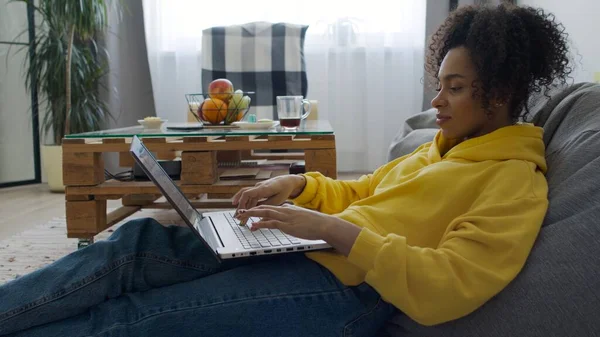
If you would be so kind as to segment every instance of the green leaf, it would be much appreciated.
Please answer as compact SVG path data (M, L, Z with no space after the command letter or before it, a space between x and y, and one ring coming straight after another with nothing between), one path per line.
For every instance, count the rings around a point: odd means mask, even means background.
M108 7L115 3L115 8L120 16L120 6L116 6L116 1L94 0L39 0L33 7L39 18L36 23L36 31L32 44L35 48L35 57L31 60L23 63L26 87L30 91L33 84L33 78L37 78L37 86L40 103L45 103L46 109L41 128L44 134L52 131L55 143L60 143L63 137L67 114L66 89L66 56L70 41L69 28L74 27L75 34L73 39L70 69L71 69L71 110L69 119L71 132L83 132L99 130L112 116L107 105L101 98L100 89L108 90L102 81L109 73L108 64L109 56L106 49L98 46L95 36L104 34L107 30ZM10 0L15 3L33 4L33 0Z

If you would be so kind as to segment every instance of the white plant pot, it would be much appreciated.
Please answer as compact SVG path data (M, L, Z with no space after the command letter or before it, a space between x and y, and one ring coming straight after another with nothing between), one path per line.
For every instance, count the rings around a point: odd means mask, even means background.
M48 183L51 192L64 193L65 188L63 184L62 154L62 146L58 145L44 145L41 149L42 161L43 167Z

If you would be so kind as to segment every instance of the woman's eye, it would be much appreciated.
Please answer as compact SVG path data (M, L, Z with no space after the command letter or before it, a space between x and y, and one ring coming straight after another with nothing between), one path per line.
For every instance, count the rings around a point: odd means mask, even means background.
M459 91L463 88L461 87L450 87L448 90L454 93ZM442 90L441 86L439 86L435 88L436 93L437 92L440 92Z

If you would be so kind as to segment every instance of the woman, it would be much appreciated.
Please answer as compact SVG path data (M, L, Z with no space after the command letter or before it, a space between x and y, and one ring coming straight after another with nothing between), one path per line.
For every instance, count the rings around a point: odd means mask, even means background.
M161 226L151 219L132 221L119 228L110 239L71 254L45 268L0 287L0 334L19 336L270 336L373 335L396 310L427 326L465 317L503 289L521 270L537 236L548 205L542 128L519 122L530 94L568 76L566 34L544 11L505 5L495 8L464 7L452 13L433 36L426 65L429 73L438 80L438 93L432 102L440 129L433 141L355 181L335 181L315 172L278 177L239 192L233 199L241 222L251 216L263 218L251 228L277 228L301 238L327 240L336 250L270 257L265 260L238 261L235 265L219 266L187 228ZM291 198L295 206L277 206Z

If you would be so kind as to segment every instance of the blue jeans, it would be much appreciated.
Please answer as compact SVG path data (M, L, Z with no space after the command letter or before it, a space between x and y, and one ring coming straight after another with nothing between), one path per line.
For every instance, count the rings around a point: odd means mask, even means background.
M0 287L0 335L21 336L156 336L373 336L394 311L394 307L383 301L376 291L364 283L355 287L344 286L328 270L301 254L292 254L268 256L263 259L251 259L219 264L188 228L178 227L164 227L151 218L129 221L113 233L110 238L68 255L50 265Z

